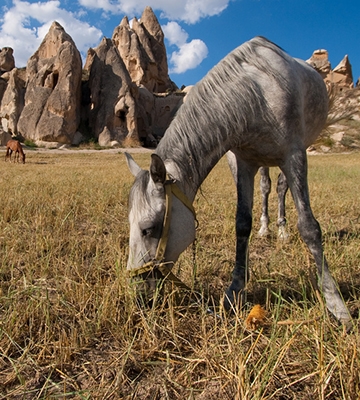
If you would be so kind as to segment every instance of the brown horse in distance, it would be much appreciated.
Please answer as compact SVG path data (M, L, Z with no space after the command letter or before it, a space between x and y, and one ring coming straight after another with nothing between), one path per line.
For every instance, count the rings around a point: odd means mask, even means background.
M22 163L25 163L25 154L23 150L22 146L18 140L14 140L12 139L7 142L6 146L6 150L5 161L9 158L11 163L11 156L13 152L15 152L14 161L15 163L17 158L19 163L20 161L20 154L22 159Z

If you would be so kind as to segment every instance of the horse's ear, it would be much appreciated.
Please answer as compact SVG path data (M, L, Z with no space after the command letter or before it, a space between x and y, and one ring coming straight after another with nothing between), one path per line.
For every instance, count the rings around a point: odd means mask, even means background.
M130 171L135 177L139 174L142 169L141 168L135 161L131 155L129 153L125 152L125 154L128 166Z
M152 153L151 158L150 173L151 177L155 184L159 183L164 184L166 180L166 170L165 165L163 161L158 155Z

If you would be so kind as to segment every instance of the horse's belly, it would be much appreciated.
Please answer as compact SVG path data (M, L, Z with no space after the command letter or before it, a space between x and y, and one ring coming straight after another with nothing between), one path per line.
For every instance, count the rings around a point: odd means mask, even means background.
M270 166L268 167L278 166L284 163L287 155L289 154L289 141L285 138L275 138L270 134L247 134L252 140L244 140L235 150L239 157L250 165L259 166Z

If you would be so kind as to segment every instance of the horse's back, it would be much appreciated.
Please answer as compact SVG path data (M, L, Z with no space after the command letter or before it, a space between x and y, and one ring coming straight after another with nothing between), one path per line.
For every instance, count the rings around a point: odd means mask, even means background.
M292 144L306 148L317 138L326 120L328 108L328 99L326 87L319 73L306 63L293 58L275 44L262 37L256 37L235 49L216 65L191 91L185 104L181 107L175 124L186 124L186 120L198 120L196 130L203 136L208 131L220 136L222 143L229 143L229 149L238 148L251 160L261 160L260 165L277 165ZM206 124L206 132L202 123Z
M14 151L21 151L22 149L22 147L19 141L14 139L11 139L7 142L6 147L9 148Z
M17 140L12 139L8 140L8 141L6 145L7 148L11 148L12 149L16 147L17 147L19 142Z
M237 71L232 77L231 85L238 85L241 92L241 80L245 80L245 86L250 87L250 91L263 97L262 103L258 103L261 113L265 115L267 110L284 125L284 120L289 123L298 125L297 118L304 118L305 126L309 124L308 128L320 131L326 119L328 110L328 97L326 87L320 74L312 67L304 61L292 57L275 44L263 37L257 37L241 45L223 59L224 65L219 64L214 70L219 67L221 73L226 76L231 69ZM259 114L254 117L259 120ZM311 124L306 123L311 120Z

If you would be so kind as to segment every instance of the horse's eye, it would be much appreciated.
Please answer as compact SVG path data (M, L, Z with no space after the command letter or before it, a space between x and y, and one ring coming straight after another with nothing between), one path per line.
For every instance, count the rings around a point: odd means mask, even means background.
M153 230L153 228L146 228L148 229L143 229L141 232L143 237L150 236L152 234Z

